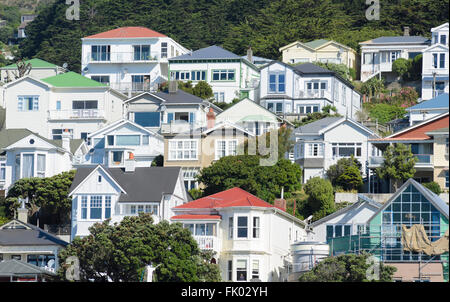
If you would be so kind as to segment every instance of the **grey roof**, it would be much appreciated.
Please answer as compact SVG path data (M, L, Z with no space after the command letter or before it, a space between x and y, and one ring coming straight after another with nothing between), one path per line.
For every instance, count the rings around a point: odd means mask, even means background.
M321 67L312 63L304 63L302 64L301 64L294 66L294 69L298 71L303 74L330 74L334 75L336 73L334 72L329 70Z
M385 36L377 38L364 42L360 44L366 43L375 44L396 43L412 43L423 44L427 44L429 43L429 39L421 36Z
M151 93L158 97L165 100L164 101L169 104L172 103L178 103L176 104L182 103L199 104L203 103L204 100L201 98L186 92L178 88L177 92L173 93L165 92L159 92Z
M221 59L241 59L241 57L227 50L226 50L219 46L214 45L208 47L196 50L191 53L179 56L174 58L170 58L169 61L188 60L198 60Z
M119 198L119 202L149 202L154 201L159 202L162 198L162 194L173 194L181 169L181 167L137 167L134 172L126 172L121 168L108 168L101 166L126 192L126 194L122 193ZM78 168L69 192L72 192L96 167L83 167Z
M55 273L51 272L32 264L26 263L26 262L13 259L14 260L5 260L0 263L0 276L14 276L35 275L56 275Z
M17 220L14 221L26 226L27 228L0 229L0 245L5 246L30 246L55 245L66 246L68 243L38 227L33 225L24 223ZM4 226L9 224L10 223L5 224Z
M294 131L295 134L312 133L316 134L317 133L321 130L342 119L344 118L342 117L328 117L321 119L297 128Z

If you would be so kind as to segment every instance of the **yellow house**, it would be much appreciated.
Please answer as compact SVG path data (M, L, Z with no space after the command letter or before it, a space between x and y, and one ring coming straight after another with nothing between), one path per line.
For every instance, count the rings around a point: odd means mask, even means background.
M297 41L283 47L279 49L282 54L282 61L285 63L295 63L316 62L344 64L350 68L357 70L357 55L356 51L349 47L334 41L320 39L304 43Z
M433 180L438 183L443 191L449 192L449 128L448 127L439 129L428 132L426 134L433 138L433 147L434 175Z

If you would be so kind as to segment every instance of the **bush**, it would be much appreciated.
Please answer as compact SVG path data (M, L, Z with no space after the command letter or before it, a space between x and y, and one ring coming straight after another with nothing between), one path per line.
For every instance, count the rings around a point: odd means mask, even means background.
M392 64L392 71L396 73L397 73L403 80L405 76L411 68L412 64L412 60L410 60L402 58L397 58Z
M308 180L305 186L305 192L308 196L307 202L311 213L313 213L314 218L312 219L315 221L332 213L335 211L334 193L333 187L330 181L317 177L315 177Z
M423 183L422 185L434 193L438 195L442 193L443 193L439 184L433 181L428 183Z
M378 120L379 123L386 123L392 120L404 117L406 113L405 109L401 107L393 105L385 104L379 103L381 104L374 104L371 106L369 106L369 115L370 117L373 121Z
M202 190L194 188L190 190L189 189L189 193L193 199L194 200L201 198L203 195L203 194Z

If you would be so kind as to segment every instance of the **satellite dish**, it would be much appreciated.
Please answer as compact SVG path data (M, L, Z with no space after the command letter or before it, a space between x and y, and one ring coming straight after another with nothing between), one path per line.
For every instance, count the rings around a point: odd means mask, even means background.
M65 69L67 69L68 65L66 62L61 66Z

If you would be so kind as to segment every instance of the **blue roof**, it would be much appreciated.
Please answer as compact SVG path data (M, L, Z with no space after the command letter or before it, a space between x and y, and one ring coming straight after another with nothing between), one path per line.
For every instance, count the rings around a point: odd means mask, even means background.
M413 110L428 109L449 108L449 95L448 93L444 93L432 99L425 101L422 102L414 106L410 107L406 109L408 111Z
M233 53L218 46L214 45L208 47L197 50L190 53L173 58L169 59L169 61L190 60L198 60L221 59L241 59L241 57Z

